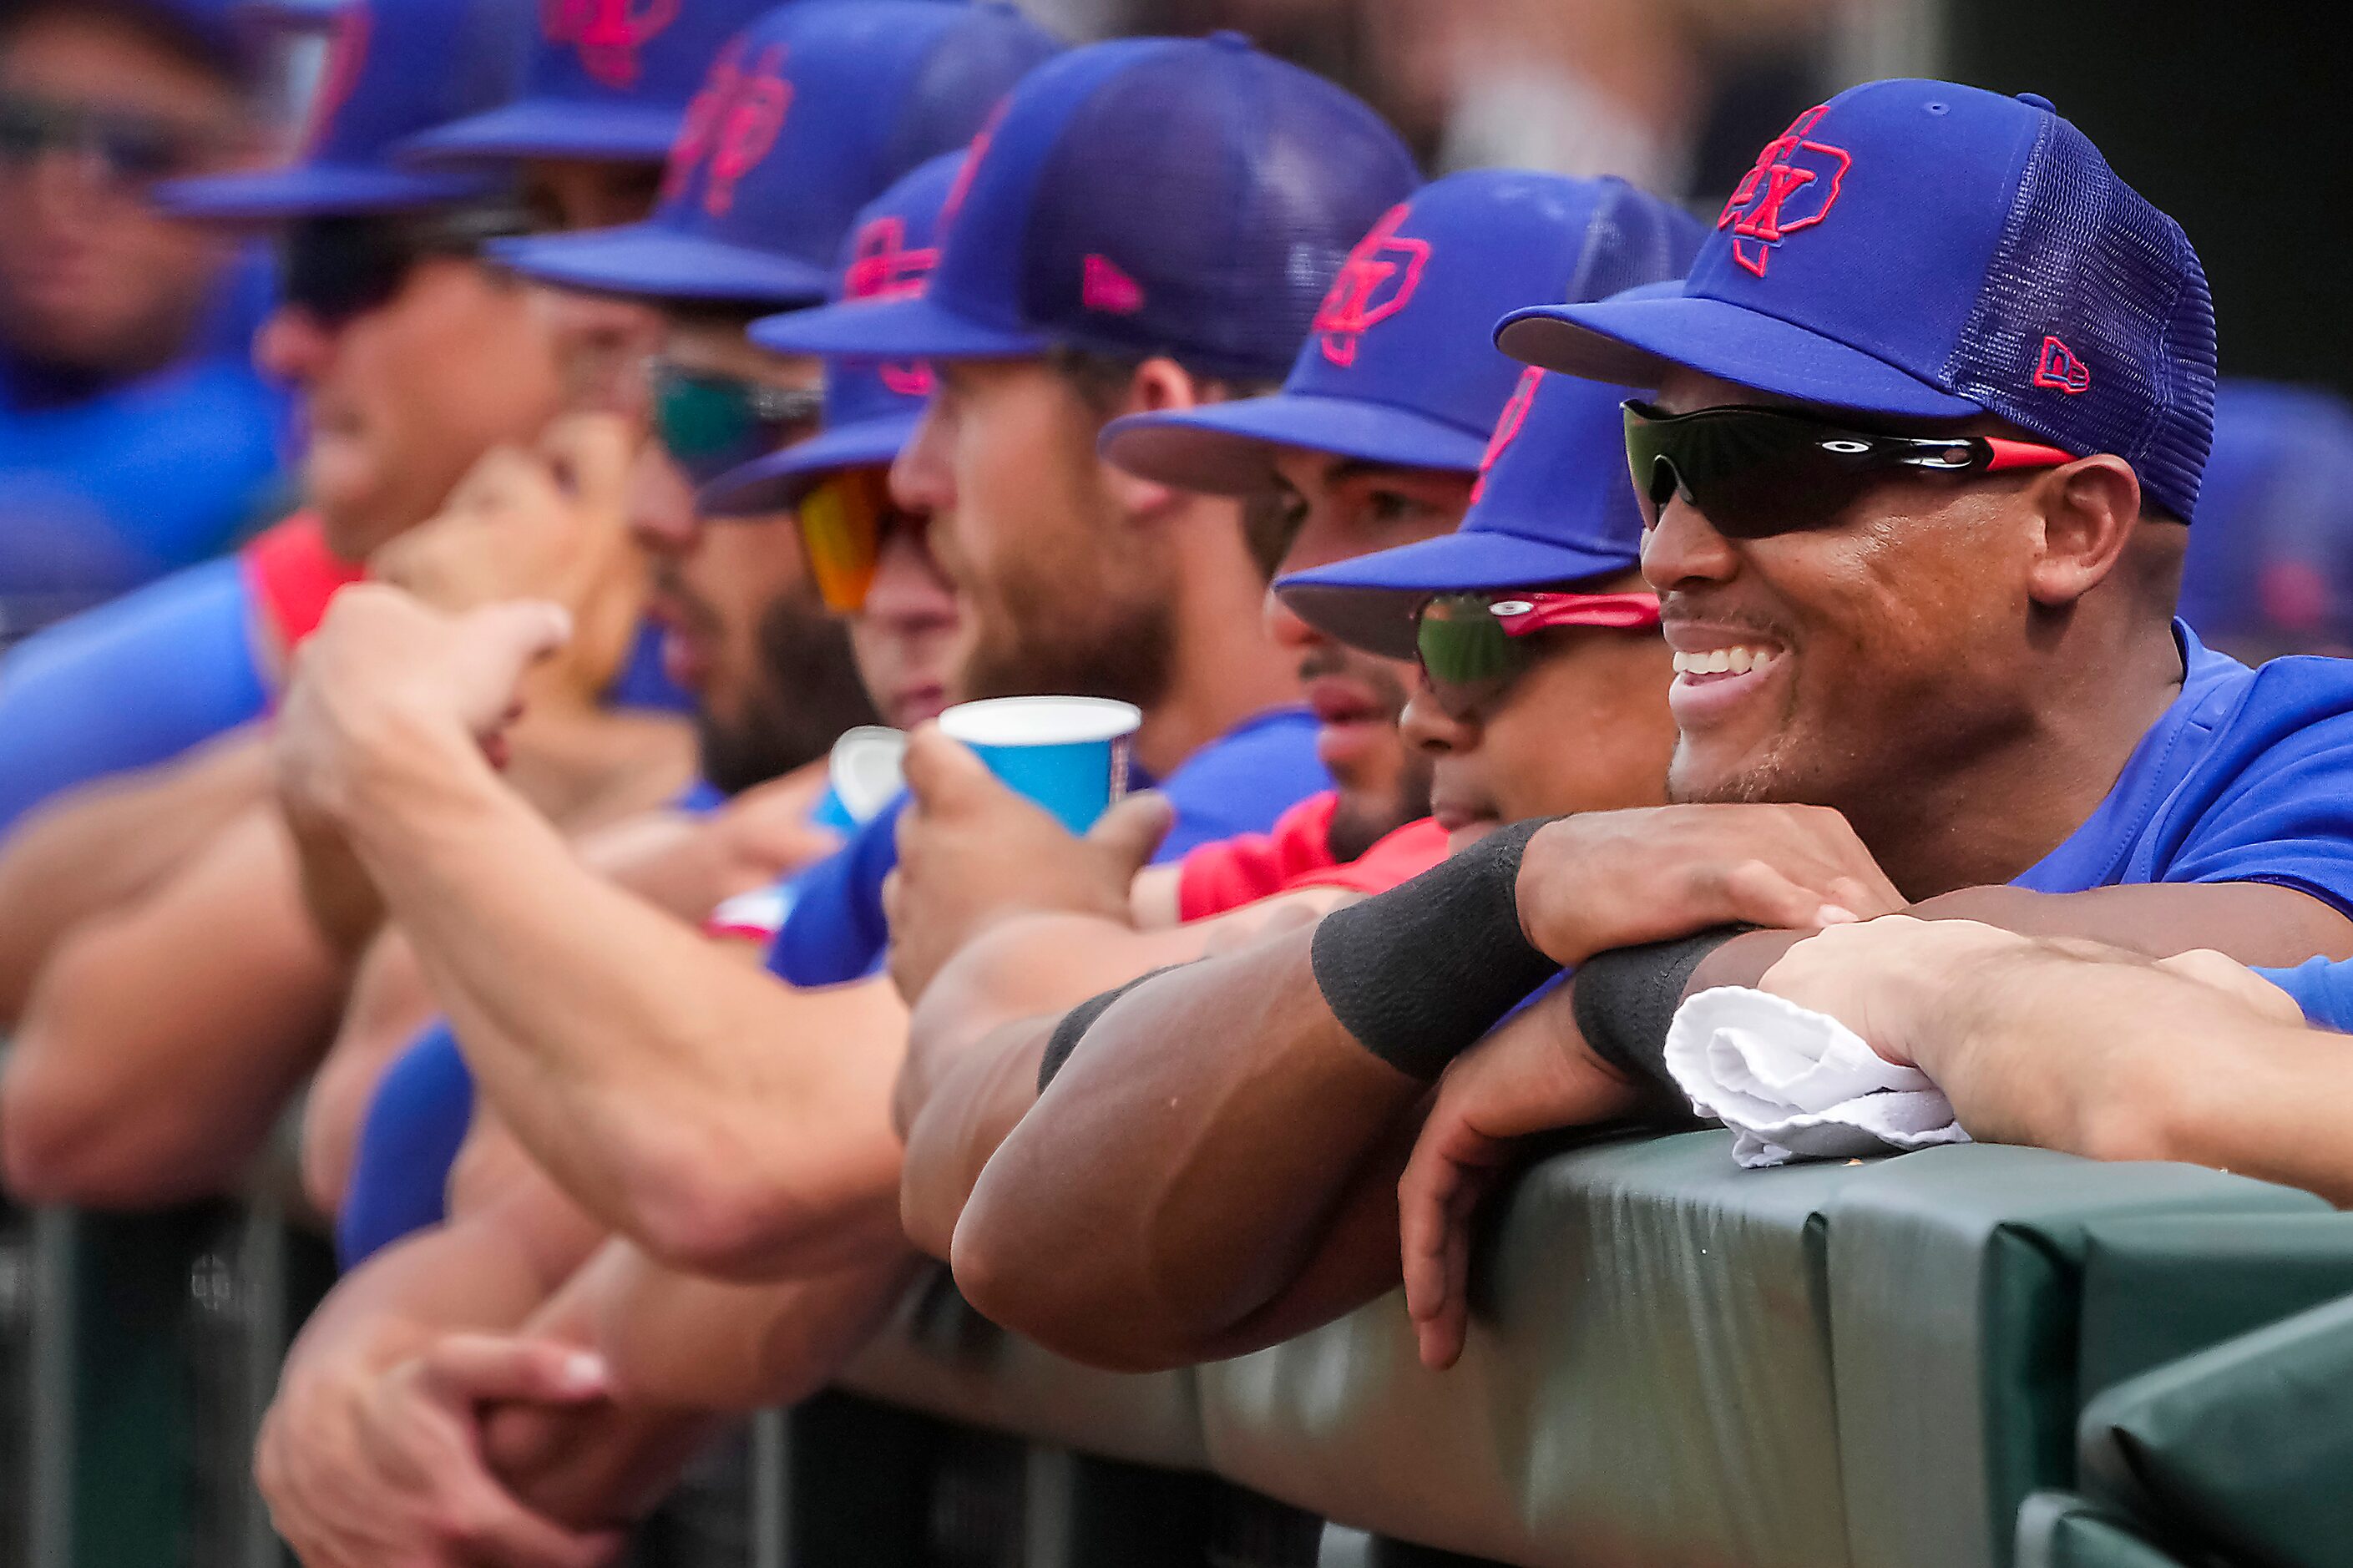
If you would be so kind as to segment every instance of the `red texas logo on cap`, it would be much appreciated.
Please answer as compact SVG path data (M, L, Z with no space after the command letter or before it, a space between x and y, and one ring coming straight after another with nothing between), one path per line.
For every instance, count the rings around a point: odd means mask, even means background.
M1766 275L1769 250L1788 235L1821 222L1834 205L1852 160L1846 150L1806 137L1827 111L1828 105L1819 105L1799 116L1781 136L1767 143L1729 197L1715 226L1720 231L1731 227L1733 258L1760 279Z
M2037 365L2031 379L2035 386L2054 389L2071 395L2082 394L2089 390L2092 377L2089 369L2071 349L2054 335L2047 335L2042 341Z
M588 74L600 84L621 89L634 88L639 74L638 49L676 21L683 0L541 0L542 31L551 41L574 44Z
M772 150L794 98L793 85L781 75L786 51L783 44L767 47L752 71L742 70L740 39L719 59L691 104L669 161L661 195L665 202L681 194L706 155L711 163L702 205L715 217L732 209L735 184Z
M1354 364L1364 332L1404 309L1417 289L1432 250L1428 241L1398 237L1397 231L1409 210L1402 204L1391 209L1350 253L1312 324L1327 361L1344 368Z
M860 228L854 244L852 258L844 275L843 298L847 300L882 300L902 299L920 294L939 254L937 247L906 247L904 219L896 216L876 219ZM928 368L919 363L912 364L883 364L878 367L878 376L888 389L903 396L928 396L935 387Z
M1504 410L1481 460L1478 479L1472 489L1471 502L1475 505L1483 494L1490 471L1504 453L1521 434L1544 373L1540 368L1532 366L1525 370Z

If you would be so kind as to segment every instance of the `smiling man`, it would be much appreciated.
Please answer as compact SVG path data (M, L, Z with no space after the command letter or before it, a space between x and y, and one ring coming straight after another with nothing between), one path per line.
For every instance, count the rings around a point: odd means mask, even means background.
M1669 788L1683 805L1520 826L1404 887L1327 917L1311 934L1140 985L1103 1012L1076 1045L1089 1052L1167 1051L1171 1034L1226 1044L1253 1087L1217 1147L1221 1215L1250 1216L1222 1247L1236 1265L1172 1308L1156 1353L1248 1319L1306 1279L1352 1275L1366 1294L1395 1277L1395 1241L1366 1226L1329 1235L1325 1221L1379 1208L1430 1084L1445 1073L1405 1190L1407 1271L1427 1355L1444 1362L1459 1346L1462 1224L1518 1134L1622 1114L1651 1102L1644 1065L1685 988L1753 979L1804 929L1911 906L2161 953L2211 946L2245 961L2353 951L2353 674L2329 662L2249 669L2209 651L2170 620L2209 437L2214 357L2211 311L2201 270L2179 230L2042 100L1912 80L1856 88L1770 143L1723 213L1680 296L1534 308L1504 322L1499 341L1555 370L1659 388L1625 424L1645 525L1643 568L1681 660L1670 695L1680 730ZM1071 1237L1052 1217L1080 1187L1086 1142L1010 1141L983 1177L966 1226L984 1208L1019 1235ZM1563 967L1585 969L1470 1048Z

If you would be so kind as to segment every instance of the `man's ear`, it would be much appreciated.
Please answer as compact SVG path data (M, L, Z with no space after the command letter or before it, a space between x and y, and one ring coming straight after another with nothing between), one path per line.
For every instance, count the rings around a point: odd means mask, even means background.
M1187 411L1208 402L1203 384L1174 359L1156 355L1135 366L1116 416ZM1106 462L1103 467L1107 483L1121 510L1130 516L1154 516L1185 493L1166 485L1142 478Z
M2042 542L2028 579L2029 595L2036 605L2050 608L2068 607L2111 575L2142 524L2140 486L2132 467L2118 456L2102 454L2081 458L2041 475L2024 500L2040 512Z

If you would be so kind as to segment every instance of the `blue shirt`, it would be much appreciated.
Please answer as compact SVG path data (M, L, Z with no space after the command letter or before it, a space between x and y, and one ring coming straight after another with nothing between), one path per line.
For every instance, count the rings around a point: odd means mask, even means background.
M2184 623L2174 623L2186 666L2182 690L2137 746L2113 789L2079 829L2014 883L2040 892L2067 892L2110 885L2162 882L2264 882L2295 889L2353 916L2353 661L2302 657L2273 660L2254 669L2204 647Z
M2278 985L2295 1000L2310 1025L2339 1032L2353 1033L2353 962L2337 961L2317 956L2295 967L2284 969L2256 968L2253 972Z
M123 384L76 395L46 390L38 377L0 361L0 626L36 624L113 596L225 551L266 513L284 485L278 437L285 417L283 396L259 381L242 349L204 354Z
M1282 709L1252 718L1194 752L1158 787L1175 809L1175 825L1155 857L1154 864L1172 864L1195 847L1248 833L1269 831L1285 809L1332 784L1315 752L1316 720L1304 709ZM839 851L789 881L785 889L787 913L766 958L769 970L794 985L815 986L851 982L878 971L890 939L882 907L882 884L896 864L896 823L904 797L892 803Z
M259 611L251 582L239 559L225 558L193 567L38 633L0 658L0 839L24 813L61 791L106 776L154 765L265 714L272 696L260 666L256 638ZM659 630L649 624L607 695L617 706L673 711L688 710L692 700L661 672Z

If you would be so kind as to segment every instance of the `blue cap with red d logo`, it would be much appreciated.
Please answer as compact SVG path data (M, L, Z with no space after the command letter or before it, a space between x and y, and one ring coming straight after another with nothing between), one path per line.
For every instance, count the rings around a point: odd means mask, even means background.
M299 25L308 17L329 29L330 50L300 154L276 169L171 182L154 187L153 200L172 216L220 221L250 222L411 209L476 198L496 188L480 174L413 170L393 161L394 147L423 129L503 100L512 90L528 0L353 0L332 8L281 5L264 8L280 25Z
M1703 231L1683 211L1614 178L1588 180L1514 170L1477 170L1439 179L1384 216L1347 257L1279 395L1114 420L1102 436L1103 455L1124 468L1153 479L1213 494L1250 494L1275 488L1274 451L1297 447L1382 464L1469 472L1479 467L1492 431L1525 368L1492 346L1492 321L1503 312L1535 300L1595 300L1683 272Z
M1433 595L1539 589L1621 574L1639 566L1642 529L1625 453L1621 403L1634 394L1630 388L1527 368L1490 437L1471 508L1455 532L1282 577L1274 587L1287 609L1341 642L1400 659L1414 658L1417 612ZM1673 298L1682 285L1664 282L1639 287L1617 297L1620 302Z
M932 387L930 374L921 363L892 364L863 360L834 359L826 363L824 431L722 476L702 490L697 504L708 515L759 514L789 507L826 475L847 468L891 464L913 432ZM936 158L905 177L860 212L846 244L833 294L836 300L870 307L917 293L936 260L940 216L962 173L965 155L959 152Z
M522 90L515 100L427 132L404 143L403 154L421 162L530 158L562 158L660 163L666 157L696 87L725 42L771 6L775 0L538 0Z
M1676 365L1789 399L1902 420L1955 420L1991 413L2071 453L2112 453L2130 461L2151 501L2185 521L2191 516L2211 441L2216 359L2212 307L2203 270L2180 227L2120 181L2088 139L2043 101L1931 80L1890 80L1858 86L1808 111L1766 147L1724 207L1679 299L1544 307L1505 318L1497 339L1505 353L1550 369L1651 387Z
M954 206L939 262L922 297L867 309L829 308L758 324L754 341L780 351L895 359L1029 356L1059 345L1128 356L1170 354L1203 374L1275 379L1289 366L1346 253L1377 219L1419 183L1409 152L1372 110L1337 87L1223 34L1208 39L1134 38L1077 48L1025 79L984 138Z
M1060 47L1052 37L1006 6L950 6L933 0L828 0L778 7L728 44L712 68L670 156L660 208L648 221L614 229L512 240L493 247L500 259L532 277L565 287L633 296L772 307L814 304L828 296L841 240L862 205L925 160L965 145L1022 76Z

